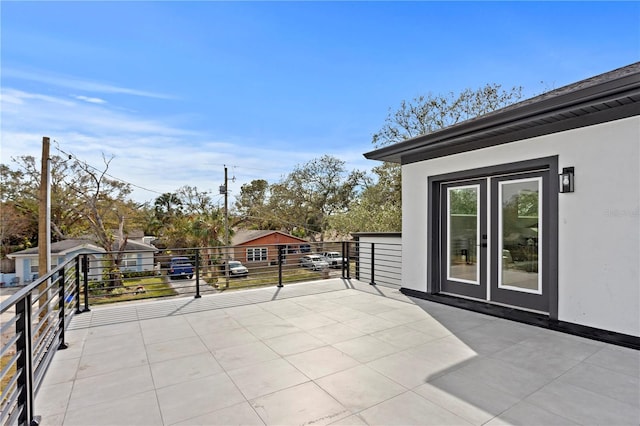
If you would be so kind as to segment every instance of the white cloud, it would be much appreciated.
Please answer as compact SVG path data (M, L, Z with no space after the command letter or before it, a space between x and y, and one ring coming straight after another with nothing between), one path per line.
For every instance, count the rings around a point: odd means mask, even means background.
M103 99L95 97L90 97L79 95L77 95L73 98L80 100L90 103L99 104L103 104L107 103L107 101Z
M156 192L134 188L133 197L138 202L154 200L160 193L174 191L184 185L196 186L203 191L210 191L215 195L224 178L224 165L228 166L229 178L236 177L229 185L232 198L239 193L241 185L255 179L265 179L272 184L293 170L294 166L326 154L333 155L344 160L349 168L369 168L374 165L364 160L360 152L333 153L321 151L314 152L301 148L269 149L265 143L260 147L239 141L230 142L172 124L178 121L171 116L148 118L135 113L115 109L109 105L43 95L10 88L1 88L2 128L0 162L8 164L11 158L24 155L40 158L42 136L49 136L52 141L51 154L65 156L58 148L99 169L103 166L102 154L109 158L114 155L108 174Z
M71 76L57 75L53 75L40 72L32 72L8 68L2 70L3 78L11 78L37 82L59 87L70 88L76 90L98 93L122 94L143 97L161 99L174 99L174 97L167 94L159 93L128 88L106 83L91 81Z

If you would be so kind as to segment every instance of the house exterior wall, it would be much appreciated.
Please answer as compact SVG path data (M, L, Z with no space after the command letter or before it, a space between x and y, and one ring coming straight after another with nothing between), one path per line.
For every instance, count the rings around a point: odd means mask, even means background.
M426 255L429 189L427 183L430 176L557 155L559 170L571 166L575 167L575 193L558 194L558 319L564 321L640 337L640 203L640 116L629 118L488 148L410 164L402 165L403 196L403 287L426 292L428 275Z
M130 252L125 254L129 260L135 260L135 265L129 266L125 266L123 261L120 267L121 270L127 272L146 272L153 271L155 266L154 259L154 252Z
M61 255L52 255L52 267L54 268L61 264L66 260L74 257L80 254L90 254L90 267L89 278L93 280L101 279L103 271L103 262L102 260L103 254L93 249L83 247ZM16 259L16 275L20 280L21 285L29 283L33 281L33 276L38 274L31 272L31 268L32 262L37 262L38 254L26 255ZM154 253L150 251L148 252L137 252L131 253L136 260L136 266L128 267L121 267L123 271L135 272L150 271L154 271Z
M238 245L233 248L233 259L247 264L247 266L264 266L277 261L278 251L278 245L288 245L297 247L303 244L308 244L306 241L277 233L273 233ZM267 261L249 261L247 258L247 248L267 248ZM286 257L288 263L297 263L301 254L297 253L289 253Z

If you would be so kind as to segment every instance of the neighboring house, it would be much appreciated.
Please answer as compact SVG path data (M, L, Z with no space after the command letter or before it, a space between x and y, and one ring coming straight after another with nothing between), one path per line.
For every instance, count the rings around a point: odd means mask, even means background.
M285 254L285 258L289 263L293 262L297 263L299 257L305 253L311 252L309 243L305 240L280 231L268 230L241 230L236 232L232 239L233 252L234 260L238 260L244 263L248 266L261 266L277 263L279 245L284 246Z
M496 315L540 319L551 327L580 333L638 343L640 334L640 62L567 86L474 119L425 135L366 153L366 158L402 164L403 255L402 286L405 293L443 302L447 300Z
M97 278L102 275L102 259L106 251L88 239L68 239L51 244L51 268L53 269L65 261L79 254L88 254L90 265L90 279ZM158 250L153 246L137 241L127 241L125 252L122 256L120 267L122 271L131 272L152 271L154 267L154 253ZM16 261L16 276L21 284L26 284L35 280L38 276L39 263L38 256L38 247L24 250L8 254L7 257Z

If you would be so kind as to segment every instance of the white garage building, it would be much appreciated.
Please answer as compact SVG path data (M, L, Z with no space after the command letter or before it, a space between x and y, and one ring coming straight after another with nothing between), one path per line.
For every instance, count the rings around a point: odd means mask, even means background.
M365 158L402 164L403 227L402 232L402 290L407 294L604 340L640 348L640 62L570 85L439 131L366 153Z

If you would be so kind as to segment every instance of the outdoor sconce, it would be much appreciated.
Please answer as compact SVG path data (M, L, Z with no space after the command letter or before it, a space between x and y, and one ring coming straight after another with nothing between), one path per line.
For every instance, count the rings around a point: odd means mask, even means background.
M574 192L574 167L567 167L562 169L562 173L559 176L559 187L560 193L567 193Z

